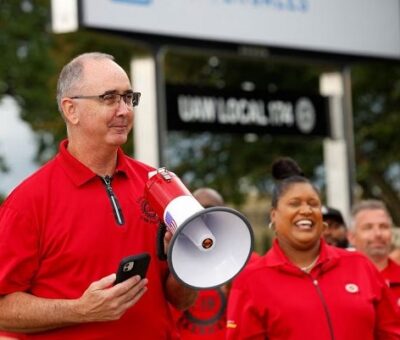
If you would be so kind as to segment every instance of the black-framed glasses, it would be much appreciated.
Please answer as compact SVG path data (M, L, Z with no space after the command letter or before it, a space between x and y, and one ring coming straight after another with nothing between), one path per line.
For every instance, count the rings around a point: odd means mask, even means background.
M107 105L113 105L120 102L122 97L127 106L134 107L138 105L140 100L141 94L140 92L128 92L123 94L115 93L106 93L101 95L83 96L79 95L70 97L72 99L99 99L99 100Z

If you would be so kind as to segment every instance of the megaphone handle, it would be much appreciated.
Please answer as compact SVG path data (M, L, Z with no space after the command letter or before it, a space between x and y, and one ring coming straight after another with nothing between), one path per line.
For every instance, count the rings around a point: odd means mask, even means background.
M167 254L165 253L164 244L164 237L167 229L166 225L162 222L160 222L159 227L157 233L157 241L156 239L157 245L157 255L160 260L167 260Z

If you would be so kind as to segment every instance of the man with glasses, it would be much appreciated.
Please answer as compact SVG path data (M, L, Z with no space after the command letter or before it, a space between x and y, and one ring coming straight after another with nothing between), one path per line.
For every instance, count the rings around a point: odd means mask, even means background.
M178 283L169 272L166 262L158 260L156 253L156 237L159 221L143 197L145 183L152 168L126 156L120 148L127 140L133 124L133 107L139 104L140 93L134 92L127 74L109 55L95 52L80 55L65 65L58 80L57 99L59 109L66 123L67 139L61 142L58 154L11 193L0 209L0 329L16 333L15 338L64 339L174 339L174 329L169 310L169 303L181 309L189 308L198 293ZM115 285L117 266L122 258L144 252L152 255L146 278L133 277ZM167 233L164 242L167 247L172 235Z

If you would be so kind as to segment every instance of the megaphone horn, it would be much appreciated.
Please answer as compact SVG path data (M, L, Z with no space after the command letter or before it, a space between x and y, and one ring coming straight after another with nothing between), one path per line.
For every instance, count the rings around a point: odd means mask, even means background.
M149 179L146 184L145 191L145 197L152 208L173 235L168 251L167 257L169 268L177 280L190 287L198 289L206 289L219 286L229 281L242 270L249 258L253 247L253 232L249 222L242 214L235 210L227 207L214 207L205 209L193 196L176 175L165 168L160 168L149 173Z

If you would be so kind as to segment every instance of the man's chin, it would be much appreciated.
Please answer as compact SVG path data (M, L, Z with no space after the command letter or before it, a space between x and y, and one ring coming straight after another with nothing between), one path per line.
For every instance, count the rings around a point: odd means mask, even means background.
M118 135L114 135L109 139L109 143L115 146L120 146L126 143L128 139L128 136L125 134L122 134Z
M384 257L388 256L389 252L389 249L387 248L371 248L367 250L367 253L372 257Z

